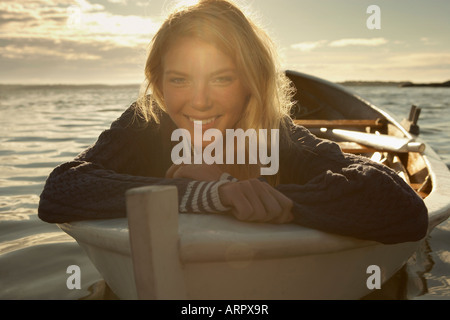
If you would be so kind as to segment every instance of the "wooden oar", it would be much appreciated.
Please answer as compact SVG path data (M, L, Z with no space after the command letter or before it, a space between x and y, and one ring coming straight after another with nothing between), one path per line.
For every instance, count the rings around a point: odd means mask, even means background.
M325 137L329 139L334 139L339 138L348 141L357 142L357 143L372 147L380 151L407 152L425 152L425 146L423 143L417 142L412 139L403 138L380 134L376 134L340 129L332 129L322 128L318 130L311 129L311 132L319 136Z
M386 120L382 119L343 119L329 120L315 119L311 120L305 119L297 119L293 121L295 124L303 126L309 129L312 128L341 128L341 129L353 127L358 128L363 128L367 127L379 129L383 128L386 124Z

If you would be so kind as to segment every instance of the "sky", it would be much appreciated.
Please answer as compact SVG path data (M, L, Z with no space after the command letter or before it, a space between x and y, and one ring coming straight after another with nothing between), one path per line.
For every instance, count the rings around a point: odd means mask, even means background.
M296 70L333 81L392 81L441 82L450 80L450 0L236 0L240 7L267 31L277 45L284 69ZM141 84L145 78L143 72L149 43L175 1L171 0L0 0L0 84ZM372 5L379 7L379 15L374 11L367 12Z

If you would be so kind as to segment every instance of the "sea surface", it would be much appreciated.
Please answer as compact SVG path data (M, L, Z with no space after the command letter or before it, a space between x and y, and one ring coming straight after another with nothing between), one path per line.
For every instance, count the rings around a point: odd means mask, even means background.
M139 86L37 86L33 87L17 86L0 86L0 300L41 299L69 300L76 299L116 299L78 244L55 225L42 222L37 216L39 197L48 174L58 165L72 159L79 153L95 142L100 133L104 130L137 98ZM421 133L420 137L430 145L448 166L450 166L450 88L401 88L393 86L353 86L347 88L392 114L398 121L407 117L412 104L423 109L419 122ZM423 248L408 265L392 278L387 285L366 299L450 299L450 221L446 221L437 227L425 241ZM67 269L72 265L79 265L81 273L81 289L68 289L67 282L70 274Z

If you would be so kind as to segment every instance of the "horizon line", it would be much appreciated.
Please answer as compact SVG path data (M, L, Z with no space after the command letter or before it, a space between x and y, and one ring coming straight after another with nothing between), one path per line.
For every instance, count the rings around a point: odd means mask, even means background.
M110 83L21 83L0 83L1 87L61 87L92 87L96 86L109 87L137 87L142 85L142 83L116 83L118 84ZM448 82L450 80L439 82L416 82L409 80L343 80L341 81L330 81L339 84L349 84L354 83L369 84L373 83L374 84L378 83L381 84L404 84L408 83L417 84L442 84Z

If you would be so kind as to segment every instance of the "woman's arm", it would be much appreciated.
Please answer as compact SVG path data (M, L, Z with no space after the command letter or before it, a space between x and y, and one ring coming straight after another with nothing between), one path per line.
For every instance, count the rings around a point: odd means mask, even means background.
M381 164L375 163L365 158L349 154L343 154L337 144L317 138L301 127L297 127L292 131L291 138L294 145L281 162L283 182L275 188L294 201L293 212L295 223L333 233L386 243L392 243L421 240L426 234L428 225L427 209L423 201L408 184L389 168Z
M81 220L119 218L126 216L126 203L125 194L128 189L152 185L173 185L177 187L178 193L180 212L196 212L201 213L227 211L220 201L218 194L218 187L228 181L216 181L209 183L182 178L178 179L168 178L164 176L166 164L162 150L162 144L157 128L146 127L137 122L130 122L134 112L131 107L107 130L102 133L95 144L72 161L61 165L54 169L48 178L41 196L38 211L39 217L46 222L61 223Z

